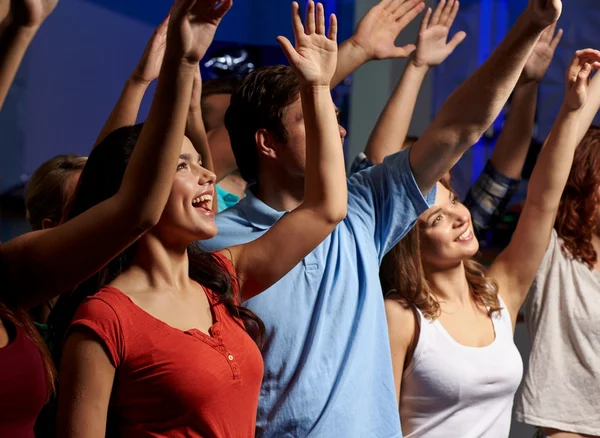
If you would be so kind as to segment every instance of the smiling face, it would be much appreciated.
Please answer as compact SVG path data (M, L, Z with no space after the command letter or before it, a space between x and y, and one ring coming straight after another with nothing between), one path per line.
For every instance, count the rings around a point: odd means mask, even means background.
M438 182L436 201L434 205L420 216L418 220L420 228L420 248L422 261L424 266L436 269L442 269L452 267L472 257L479 250L479 245L474 233L470 213L465 206L455 199L454 194L443 185Z
M210 239L217 234L217 227L214 220L215 215L212 210L212 206L214 194L215 174L202 167L201 158L192 145L189 139L185 137L182 146L180 158L178 163L177 170L168 200L159 223L153 228L152 233L160 236L161 240L165 239L169 242L186 245L194 241Z

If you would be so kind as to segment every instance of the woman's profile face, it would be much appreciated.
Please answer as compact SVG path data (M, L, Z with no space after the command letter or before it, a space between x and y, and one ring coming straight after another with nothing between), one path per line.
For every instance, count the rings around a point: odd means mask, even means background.
M184 138L174 180L168 200L160 220L153 231L154 234L158 233L170 240L188 244L194 241L210 239L217 234L217 227L214 219L215 215L212 209L216 176L202 166L201 158L187 137Z
M474 233L469 210L455 198L454 193L438 182L436 200L435 204L421 215L418 220L420 228L420 250L422 259L425 266L429 265L438 268L451 267L474 256L479 248L478 241Z

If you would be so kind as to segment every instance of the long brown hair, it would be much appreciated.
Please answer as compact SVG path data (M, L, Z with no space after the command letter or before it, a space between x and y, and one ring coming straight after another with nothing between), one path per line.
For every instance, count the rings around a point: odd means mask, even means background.
M575 151L573 163L567 183L561 199L556 219L555 226L557 233L563 240L563 253L585 264L592 269L597 260L597 255L591 243L593 234L597 226L596 219L596 213L599 203L597 190L600 185L600 127L591 127Z
M47 394L48 400L54 395L56 387L56 371L49 351L44 341L25 310L14 306L9 306L0 300L0 319L22 329L31 341L36 345L40 352L44 367L47 385ZM10 332L7 327L7 331Z
M143 126L143 124L121 128L110 134L93 150L81 175L76 192L68 208L67 219L71 219L112 196L118 192L129 159ZM214 254L203 252L195 243L188 246L189 270L189 277L216 294L232 316L239 318L247 331L260 348L263 344L265 329L261 320L249 310L238 305L239 299L236 279L232 276L221 258ZM101 288L111 282L130 266L137 250L137 244L133 244L111 261L96 274L81 284L73 291L61 295L50 316L49 321L52 333L53 344L58 348L53 353L56 360L60 358L60 347L73 317L79 306L86 297L93 295Z
M409 233L384 257L380 270L380 278L384 293L393 298L399 299L406 304L418 308L426 318L433 320L439 317L441 313L440 305L427 280L421 258L420 241L419 235L421 226L417 223ZM498 286L494 280L486 276L486 270L482 265L471 259L463 262L465 270L467 282L475 302L489 309L488 314L490 315L501 310L498 297ZM441 182L447 189L452 190L446 182Z

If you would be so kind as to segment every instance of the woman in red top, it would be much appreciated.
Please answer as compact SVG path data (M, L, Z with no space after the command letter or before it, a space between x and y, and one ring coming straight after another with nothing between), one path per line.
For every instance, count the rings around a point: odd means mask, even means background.
M93 438L106 436L149 437L168 436L245 438L253 435L262 371L260 352L248 334L259 339L262 325L252 313L238 306L238 302L251 298L276 282L316 247L345 216L347 205L344 162L340 135L329 87L337 63L336 22L332 16L329 37L325 36L324 9L310 1L305 34L297 7L294 3L295 50L286 39L281 45L299 75L307 143L304 201L257 240L213 254L202 253L193 242L217 235L212 209L215 175L202 167L201 158L188 140L184 141L168 203L158 224L136 243L72 293L61 297L53 315L60 323L58 333L68 326L61 362L61 380L58 423L60 436ZM124 169L140 127L122 127L108 136L91 154L82 175L71 211L75 216L111 195L120 185ZM211 37L230 1L223 1L215 10L213 1L181 0L172 10L170 25ZM257 132L263 147L274 148L273 140ZM172 43L168 37L166 60Z
M168 198L184 135L190 103L195 66L201 54L190 33L174 32L177 43L172 48L166 68L162 70L148 118L122 179L122 184L107 198L76 218L53 228L27 233L0 245L0 437L33 437L32 425L54 386L54 373L51 360L39 336L27 318L27 310L41 304L74 287L91 276L158 222ZM0 108L2 107L21 61L37 30L57 5L58 0L1 0L0 5Z

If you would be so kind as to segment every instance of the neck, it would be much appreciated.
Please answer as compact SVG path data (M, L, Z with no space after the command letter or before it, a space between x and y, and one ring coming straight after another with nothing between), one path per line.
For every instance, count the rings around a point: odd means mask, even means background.
M303 178L293 177L282 172L275 171L273 172L262 172L258 179L259 183L255 194L259 199L272 208L278 211L291 211L298 207L303 202L304 196L304 182Z
M230 173L219 182L219 184L223 189L240 197L243 197L247 184L245 180L241 176L237 169Z
M143 238L139 240L138 247L135 258L132 264L132 268L141 270L145 276L151 288L173 288L179 290L184 290L190 281L189 274L189 264L187 250L187 246L177 245L168 246L161 242L158 237L148 232Z
M471 296L466 276L464 262L458 264L449 268L438 269L431 267L425 267L425 275L434 295L441 303L461 305L461 306L471 302Z

